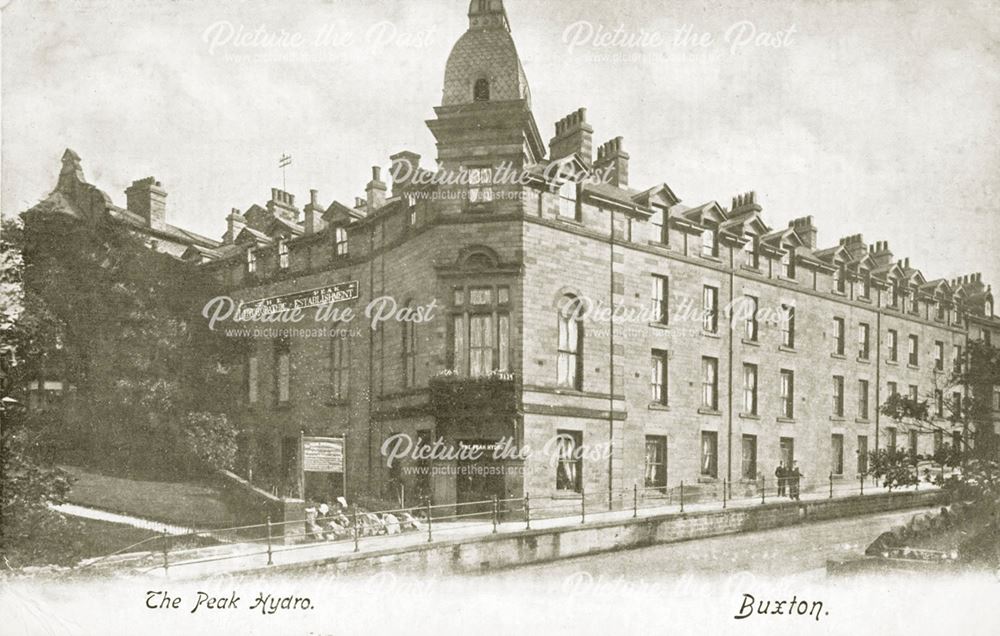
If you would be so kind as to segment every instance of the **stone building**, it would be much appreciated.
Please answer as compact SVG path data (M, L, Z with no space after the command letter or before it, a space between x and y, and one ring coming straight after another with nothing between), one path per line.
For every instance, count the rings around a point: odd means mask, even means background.
M961 360L969 339L1000 337L991 290L974 274L953 280L929 279L882 241L869 244L857 233L824 248L811 215L777 229L768 225L755 192L741 193L728 201L687 204L665 183L631 186L626 142L616 135L597 145L583 107L560 120L546 146L531 111L531 96L502 0L472 0L468 28L455 45L445 67L442 100L427 124L437 143L437 168L420 168L420 156L407 150L392 156L388 178L375 166L363 196L347 202L325 201L315 189L301 208L292 194L273 188L269 202L230 212L221 242L200 237L166 224L166 190L154 179L137 180L127 192L127 209L116 208L105 195L81 191L78 159L68 151L56 196L83 196L147 234L153 247L200 263L236 300L280 302L335 287L352 291L337 307L351 307L360 317L321 333L271 337L259 330L241 371L243 404L234 415L247 429L245 468L294 494L300 436L346 436L347 493L411 500L428 494L436 504L529 494L535 499L574 499L583 491L618 496L636 485L650 497L679 487L709 491L726 479L736 491L753 492L780 462L797 461L811 484L854 479L865 470L866 451L893 445L928 453L948 439L907 430L880 417L878 407L892 390L948 402L947 371ZM493 449L503 441L533 450L523 459L408 459L387 467L382 443L400 432L427 445L438 439L449 449ZM397 306L393 318L370 329L363 310L384 296ZM397 320L434 301L432 321ZM306 490L337 489L339 485L309 477ZM462 174L455 184L440 176Z

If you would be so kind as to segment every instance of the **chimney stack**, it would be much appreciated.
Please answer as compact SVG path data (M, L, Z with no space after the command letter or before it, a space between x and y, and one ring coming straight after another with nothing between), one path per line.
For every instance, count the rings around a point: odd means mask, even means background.
M605 143L598 148L597 158L594 164L595 171L604 172L600 177L603 182L625 189L628 185L628 174L629 154L623 150L623 138L619 136Z
M859 260L869 251L865 244L862 233L840 238L839 244L846 249L852 260Z
M871 248L871 255L879 266L884 266L890 264L893 260L893 255L888 246L887 241L877 241Z
M762 208L757 201L755 191L749 191L732 197L732 204L731 213L742 213L748 211L760 212Z
M812 249L816 248L817 230L813 223L813 217L811 216L800 217L789 222L789 226L807 248Z
M570 156L576 153L585 165L590 166L592 162L592 141L593 129L586 121L586 108L580 108L562 119L555 123L556 134L550 141L550 159L555 160Z
M420 155L411 151L402 151L391 156L390 176L392 180L392 196L400 195L404 189L411 184L414 178L419 172Z
M238 208L232 208L230 214L226 217L227 225L227 230L223 237L223 242L227 244L233 244L237 236L246 225L246 220Z
M326 223L322 218L323 210L318 201L318 190L310 189L310 202L304 207L304 230L306 234L311 234L316 233L322 230L326 227Z
M144 179L134 181L130 187L125 190L128 210L143 217L150 228L161 229L165 228L166 202L167 193L161 186L160 182L153 177L148 177Z
M372 166L372 178L366 187L366 203L369 214L384 206L386 197L386 192L387 188L385 183L380 180L380 166Z
M292 223L299 223L300 210L295 207L295 196L279 188L271 188L271 199L266 206L269 212L286 220Z

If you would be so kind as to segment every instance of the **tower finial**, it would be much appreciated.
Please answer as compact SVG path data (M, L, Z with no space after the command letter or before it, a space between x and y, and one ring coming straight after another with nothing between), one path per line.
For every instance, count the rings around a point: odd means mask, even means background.
M469 20L469 29L505 28L509 33L510 29L506 12L504 7L503 0L471 0L468 14Z

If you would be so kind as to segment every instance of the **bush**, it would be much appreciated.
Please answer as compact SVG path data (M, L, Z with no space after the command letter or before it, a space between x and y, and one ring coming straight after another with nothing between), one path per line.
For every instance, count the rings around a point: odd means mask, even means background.
M233 468L236 459L238 430L236 426L230 422L225 414L217 413L196 412L185 415L181 424L181 439L183 448L187 455L202 467L212 470L224 469L229 470Z

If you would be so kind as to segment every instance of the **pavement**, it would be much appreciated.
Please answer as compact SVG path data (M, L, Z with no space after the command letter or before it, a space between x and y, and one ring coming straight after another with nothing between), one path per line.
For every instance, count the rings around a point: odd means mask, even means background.
M150 575L172 579L195 578L259 569L268 565L268 548L265 540L189 551L179 551L168 556L168 568L164 569L159 561L154 567L147 564L145 572ZM434 521L429 532L425 523L422 531L411 531L404 534L360 537L357 547L358 553L374 553L426 544L430 541L439 542L490 536L494 531L491 519L466 521ZM270 558L273 565L289 565L323 560L356 554L354 539L288 545L276 544L272 546ZM648 501L635 510L630 507L624 510L602 511L588 503L585 520L589 523L618 521L680 513L679 504L661 505ZM532 516L530 526L532 530L572 527L581 523L580 513L538 518L542 501L532 500ZM685 504L684 513L696 513L722 510L722 501ZM503 534L525 531L526 523L522 520L501 522L495 532ZM761 505L760 497L727 501L726 507L732 509L747 508ZM858 495L856 485L843 484L833 489L835 499ZM829 491L802 492L801 501L819 501L831 498ZM888 489L865 486L865 495L886 493ZM914 488L903 488L894 492L912 492ZM770 497L766 502L789 501ZM919 491L935 489L924 484Z

